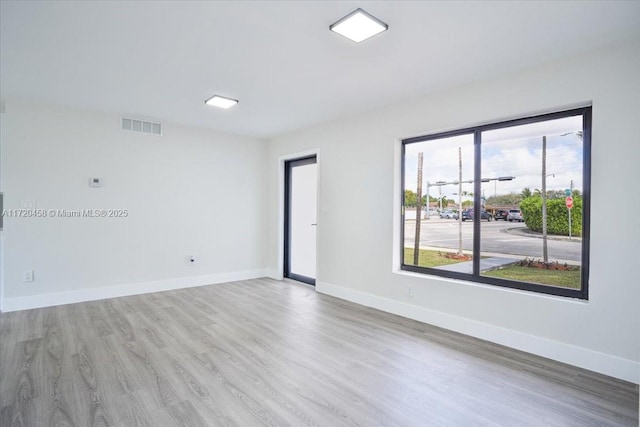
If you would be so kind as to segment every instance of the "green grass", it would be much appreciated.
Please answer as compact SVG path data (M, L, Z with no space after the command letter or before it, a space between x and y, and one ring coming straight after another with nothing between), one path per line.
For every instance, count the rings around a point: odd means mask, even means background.
M567 271L549 270L515 265L482 273L483 275L488 276L520 281L534 283L563 287L576 289L580 289L581 281L580 270Z
M532 283L563 287L576 289L580 289L581 285L581 281L580 270L567 271L553 270L549 270L522 266L512 265L503 268L482 273L482 275L487 276ZM446 252L441 251L420 249L419 260L418 266L427 267L435 267L463 262L463 261L447 258L443 256ZM413 259L414 249L404 247L404 260L405 264L413 265Z
M419 249L419 261L418 266L427 267L435 267L444 265L455 264L463 261L452 259L447 258L442 255L446 252L431 250ZM413 263L414 249L404 247L404 260L405 264L415 265Z

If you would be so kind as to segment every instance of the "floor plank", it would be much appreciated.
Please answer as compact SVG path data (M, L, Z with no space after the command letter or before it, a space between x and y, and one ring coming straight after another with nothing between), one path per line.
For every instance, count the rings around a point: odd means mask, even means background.
M312 287L291 282L260 279L11 313L0 313L0 425L139 426L431 426L479 425L486 426L633 426L638 425L638 386L622 381L316 293Z

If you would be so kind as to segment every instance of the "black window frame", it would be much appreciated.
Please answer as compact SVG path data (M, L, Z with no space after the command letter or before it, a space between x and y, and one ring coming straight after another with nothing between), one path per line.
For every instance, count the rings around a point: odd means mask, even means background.
M508 288L534 292L551 295L588 300L589 282L589 252L591 181L591 147L592 105L584 107L531 116L432 134L409 138L402 140L401 171L401 230L400 235L401 241L400 248L401 270L429 275L462 280ZM574 289L545 285L480 275L481 236L480 229L480 215L475 215L473 219L473 270L472 274L455 272L432 268L405 264L404 253L405 225L405 175L406 147L410 144L469 134L474 135L474 212L481 212L481 133L487 131L569 117L583 116L583 161L582 218L581 277L581 289Z

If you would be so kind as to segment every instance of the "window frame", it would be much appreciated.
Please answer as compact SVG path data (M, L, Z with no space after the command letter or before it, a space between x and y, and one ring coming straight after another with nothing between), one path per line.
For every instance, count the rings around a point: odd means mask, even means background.
M592 105L583 107L514 119L404 139L401 142L401 192L400 268L405 271L460 280L551 295L588 300L589 280L589 254L591 182L591 147ZM480 223L480 215L475 215L473 221L473 270L471 274L405 264L404 253L405 227L405 179L406 147L410 144L469 134L474 136L474 189L473 204L475 212L481 212L481 164L482 132L581 115L583 119L583 130L582 177L583 181L582 198L582 238L580 271L581 275L581 289L574 289L512 280L480 275L481 240Z

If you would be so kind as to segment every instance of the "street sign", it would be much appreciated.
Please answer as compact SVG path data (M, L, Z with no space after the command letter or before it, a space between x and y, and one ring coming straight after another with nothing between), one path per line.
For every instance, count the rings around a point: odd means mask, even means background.
M572 192L571 189L565 189L564 191L564 195L568 197L571 196L572 196Z
M571 196L567 196L565 200L566 207L569 209L571 209L573 206L573 197Z

